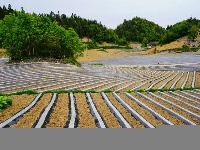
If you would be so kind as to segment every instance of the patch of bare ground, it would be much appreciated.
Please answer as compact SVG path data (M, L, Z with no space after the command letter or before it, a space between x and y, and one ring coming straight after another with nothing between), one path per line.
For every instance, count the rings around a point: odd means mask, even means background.
M144 95L145 95L157 102L166 107L172 110L178 114L193 122L197 124L200 124L200 120L196 118L185 112L184 112L178 108L176 108L176 107L169 104L156 98L157 97L154 97L147 93L144 93ZM183 105L182 103L181 106Z
M95 50L90 50L84 51L84 56L79 58L78 57L78 62L80 62L81 63L94 61L108 58L113 58L126 57L135 55L129 52L124 52L120 50L112 49L108 49L107 52Z
M49 122L46 126L46 128L64 128L68 119L69 111L69 106L68 108L69 103L68 94L59 94L58 96L58 100L54 109L50 117L50 121Z
M165 125L162 123L163 122L157 119L149 112L140 106L135 102L128 98L125 94L121 93L117 94L130 106L142 116L150 123L154 126L156 126L154 127Z
M157 46L156 49L156 50L160 52L163 51L170 49L178 48L182 48L184 44L186 39L185 38L187 37L182 37L184 38L181 38L175 41L165 45L161 46ZM156 48L152 48L148 50L141 53L141 54L146 55L150 55L154 53L155 49Z
M6 53L6 50L1 48L0 49L0 58L3 58L8 57Z
M17 95L9 96L9 99L10 97L13 101L13 102L12 106L9 107L1 112L0 113L0 123L8 119L14 115L18 112L26 107L33 101L36 96L37 95L29 95L23 94L25 95Z
M22 119L21 119L15 124L10 127L12 128L31 128L33 126L37 119L39 119L40 114L44 108L48 105L51 99L52 95L53 94L45 94L45 96L44 94L39 102L38 102L36 106L31 109L28 113L24 114Z
M115 98L112 94L113 93L109 93L107 94L106 94L109 99L111 102L122 115L134 128L144 128L144 125L143 125L132 116L131 113L128 112Z
M96 93L95 93L91 94L91 95L94 103L97 108L97 109L101 115L105 122L109 129L110 128L122 128L119 123L115 116L114 117L113 113L110 112L110 110L106 104L103 100L101 95Z
M192 87L193 76L194 72L190 72L189 75L189 77L187 82L185 88L189 88Z
M196 78L195 87L200 87L200 72L196 72Z
M90 111L89 106L87 103L85 94L79 93L75 93L74 96L75 94L76 101L78 112L79 123L77 128L97 128L95 122L95 121Z
M143 103L147 105L147 106L151 108L158 113L171 122L175 125L186 125L182 122L184 121L182 121L174 116L173 116L166 111L161 108L157 106L153 103L141 97L135 93L131 93L131 95L135 97Z

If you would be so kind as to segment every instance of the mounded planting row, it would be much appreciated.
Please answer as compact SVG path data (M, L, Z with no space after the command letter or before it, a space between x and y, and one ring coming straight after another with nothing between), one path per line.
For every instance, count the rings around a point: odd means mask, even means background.
M200 91L196 90L192 91L158 92L153 93L149 92L139 93L140 92L124 93L67 93L59 94L55 93L27 95L15 95L9 97L13 99L13 105L7 109L2 111L0 117L0 128L154 128L159 126L172 125L200 125L200 106L195 104L195 102L200 102L198 95L200 95ZM195 92L195 95L191 94Z
M150 70L144 68L130 67L107 66L99 67L97 66L81 68L58 64L44 63L34 63L32 64L23 64L7 65L0 69L0 75L1 73L0 82L0 92L6 93L10 93L23 90L24 89L30 89L35 90L41 92L48 90L91 90L102 91L108 89L115 91L125 91L143 89L150 89L152 88L157 89L167 88L165 89L174 88L181 88L200 87L200 72L194 71L195 72L183 71L162 71Z

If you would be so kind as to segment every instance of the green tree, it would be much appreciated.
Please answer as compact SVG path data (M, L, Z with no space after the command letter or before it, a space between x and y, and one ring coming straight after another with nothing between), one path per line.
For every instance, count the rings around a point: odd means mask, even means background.
M197 37L198 33L198 27L194 26L193 25L189 31L189 33L188 37L192 39L195 39Z
M148 40L145 36L142 42L142 46L145 47L146 47L148 43Z
M7 15L4 19L5 20L0 22L1 26L0 32L1 38L3 41L3 47L6 48L11 57L11 61L18 61L29 58L39 57L44 58L48 57L55 58L62 58L62 59L71 57L71 59L75 60L82 55L83 51L83 47L81 42L78 36L74 30L70 28L67 30L57 24L57 21L53 22L46 16L39 16L35 14L31 14L27 13L22 9L21 11L14 14Z

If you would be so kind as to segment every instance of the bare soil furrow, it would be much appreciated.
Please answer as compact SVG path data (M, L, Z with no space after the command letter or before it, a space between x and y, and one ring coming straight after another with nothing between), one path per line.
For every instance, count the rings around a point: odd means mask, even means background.
M196 83L195 81L195 87L200 87L200 72L196 72L196 81L195 79Z
M188 81L187 82L185 88L189 88L192 87L193 77L194 72L190 72L189 75Z
M192 112L198 115L200 115L200 112L197 110L193 108L183 104L183 103L177 101L170 98L159 93L153 93L156 95L167 100L168 101L173 103L177 105L182 107L183 108Z
M33 95L29 95L23 94L25 95L17 95L9 96L9 99L10 97L13 101L12 106L9 107L1 112L0 113L0 123L8 119L14 115L18 112L26 107L33 101L36 96L35 94Z
M69 111L69 106L68 108L69 103L68 94L59 94L58 96L58 100L56 105L50 117L50 121L49 122L46 126L46 128L64 128L68 119Z
M95 122L95 121L90 111L89 106L87 103L85 94L79 93L75 93L74 95L76 99L77 108L79 113L78 117L79 119L78 129L79 128L97 128Z
M172 94L168 92L165 94L167 94L176 98L182 101L187 103L196 107L199 107L200 109L200 105L186 99Z
M185 112L184 112L178 108L167 103L162 101L163 100L160 100L155 97L154 97L147 93L144 93L144 95L145 95L157 102L166 107L170 109L180 115L193 122L196 124L200 124L200 120L196 118Z
M128 98L125 94L120 93L116 94L118 95L130 106L142 116L150 123L156 127L158 126L162 126L163 125L162 121L161 121L157 119L149 112L140 106L135 102Z
M113 93L109 93L107 94L106 94L109 99L113 105L114 105L117 110L118 108L118 110L129 123L135 128L144 128L144 125L143 125L132 116L131 113L128 112L115 98L112 94Z
M180 71L176 77L168 83L165 87L166 89L170 89L170 88L175 81L177 81L177 79L181 76L182 72Z
M104 120L106 125L109 127L107 128L121 128L120 124L115 116L110 111L108 107L103 100L101 95L99 94L93 94L95 93L91 94L92 98L94 103L97 108L97 109L100 113Z
M173 116L166 111L161 108L157 106L153 103L136 94L137 93L131 93L131 95L135 97L141 101L141 102L145 104L149 107L153 109L153 110L157 112L165 118L171 122L175 125L186 125L181 120L174 116Z
M38 118L39 120L39 116L42 111L49 103L51 99L52 94L46 94L44 95L43 95L41 99L35 107L31 109L28 113L24 114L22 119L21 119L15 124L10 127L12 128L31 128L37 120Z

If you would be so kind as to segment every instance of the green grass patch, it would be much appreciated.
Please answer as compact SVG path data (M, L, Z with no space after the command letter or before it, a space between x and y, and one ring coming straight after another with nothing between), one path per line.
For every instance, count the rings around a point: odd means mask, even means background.
M22 90L24 91L20 91L9 94L5 94L9 96L12 95L21 95L25 94L29 95L33 94L37 94L39 93L33 90Z
M1 93L0 94L1 98L3 96L20 95L26 94L30 95L32 94L36 94L43 93L41 94L54 93L60 94L65 93L102 93L102 92L106 93L110 93L114 92L114 91L110 89L106 89L102 91L88 90L83 91L81 90L49 90L41 92L39 92L32 90L26 90L10 93L9 94ZM171 92L178 91L182 91L191 90L200 89L200 87L197 87L193 88L181 88L165 89L156 89L142 90L144 89L134 90L124 91L122 92L118 91L115 93L121 93L125 92L128 93L141 92L139 93L146 92L153 92L151 93L158 92L162 92L173 91Z
M110 89L106 89L100 92L106 93L109 93L114 92Z
M151 93L158 92L162 92L173 91L171 92L178 91L182 91L191 90L200 89L200 87L191 88L193 87L189 88L178 88L168 89L162 88L164 89L154 89L142 90L144 89L135 90L131 91L133 90L125 91L127 93L140 92L138 93L147 92L153 92Z
M105 64L101 63L93 63L95 64L90 64L88 65L95 66L103 66Z

